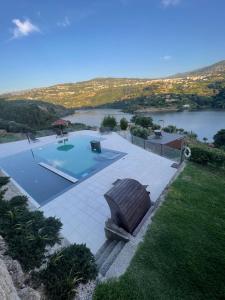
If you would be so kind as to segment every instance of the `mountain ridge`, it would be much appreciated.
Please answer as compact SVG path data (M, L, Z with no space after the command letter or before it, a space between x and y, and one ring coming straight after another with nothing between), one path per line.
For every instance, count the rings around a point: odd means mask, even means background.
M42 100L69 108L97 107L104 105L113 105L116 103L129 102L140 98L150 100L154 99L154 105L157 105L157 96L159 96L168 103L172 103L175 96L190 98L192 94L198 97L212 97L216 95L221 88L225 87L225 59L214 64L188 72L178 74L164 78L135 78L101 77L74 83L65 83L53 85L48 87L31 89L23 92L11 93L0 95L9 100L13 99ZM168 97L172 97L170 101Z
M219 61L210 65L208 65L204 67L198 68L190 71L179 73L173 75L168 77L180 77L188 76L201 75L207 73L225 72L225 60L220 60L222 61Z

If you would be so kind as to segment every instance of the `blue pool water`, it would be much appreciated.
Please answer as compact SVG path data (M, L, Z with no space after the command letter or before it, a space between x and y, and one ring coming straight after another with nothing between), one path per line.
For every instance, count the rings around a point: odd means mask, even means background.
M54 143L43 147L35 148L33 151L35 159L39 161L43 162L65 173L78 179L83 179L98 171L124 155L123 153L106 149L103 148L101 153L98 153L91 151L90 141L95 138L88 136L78 136L76 137L67 139L67 138L62 139Z
M41 205L43 205L68 189L74 186L74 184L66 179L40 166L39 163L42 162L63 172L79 180L76 185L114 162L125 155L124 153L103 148L101 153L96 153L91 151L90 141L96 138L88 136L77 136L72 138L56 140L55 142L44 146L36 147L34 149L26 151L20 153L0 160L0 167L10 176L35 200Z

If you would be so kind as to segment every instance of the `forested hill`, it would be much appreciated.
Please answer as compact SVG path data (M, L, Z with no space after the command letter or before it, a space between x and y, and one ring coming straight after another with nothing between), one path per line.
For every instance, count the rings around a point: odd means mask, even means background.
M112 106L123 107L131 109L147 107L170 107L181 108L184 104L189 105L193 108L204 107L210 107L225 108L225 103L214 99L220 94L224 92L225 86L225 61L221 61L213 65L187 73L180 74L167 78L162 79L114 78L99 78L87 81L75 83L60 84L44 88L34 89L18 93L3 95L8 99L17 99L42 100L52 103L62 105L69 108L94 107L103 105Z
M64 107L41 101L16 100L9 101L3 100L5 99L0 99L0 128L15 132L26 130L30 128L35 129L40 129L48 127L52 122L58 118L66 115L72 112L74 110L65 109Z

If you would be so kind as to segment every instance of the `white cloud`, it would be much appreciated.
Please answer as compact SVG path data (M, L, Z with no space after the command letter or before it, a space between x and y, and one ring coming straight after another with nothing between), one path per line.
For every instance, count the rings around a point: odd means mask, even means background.
M179 4L181 0L161 0L161 4L164 5L162 6L166 8L170 6L175 6Z
M172 56L168 55L166 55L160 58L163 59L161 60L168 61L172 59Z
M30 35L32 33L36 32L40 32L40 30L37 25L32 24L30 20L28 19L27 19L24 21L23 21L19 19L13 19L12 22L15 26L13 30L13 37L11 38L15 39Z
M57 25L57 26L61 27L65 27L63 28L70 26L71 24L69 19L66 15L64 19L62 22L58 22Z

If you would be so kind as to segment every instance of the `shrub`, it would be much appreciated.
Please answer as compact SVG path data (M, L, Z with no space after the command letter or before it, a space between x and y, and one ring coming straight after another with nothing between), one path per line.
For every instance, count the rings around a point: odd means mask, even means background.
M9 177L0 177L0 200L2 200L4 195L6 191L6 189L2 189L2 187L6 185L9 181Z
M177 130L176 126L172 125L168 125L168 126L163 128L163 132L164 131L168 133L176 133L177 131Z
M161 128L161 126L157 124L154 124L151 126L152 130L157 130Z
M75 288L80 282L85 283L89 280L96 278L97 274L97 270L94 257L88 248L84 245L78 245L74 244L57 252L52 255L49 260L46 268L39 272L39 276L40 280L44 283L46 289L46 293L49 299L55 300L60 299L72 299L76 293Z
M209 164L223 167L224 165L225 167L225 153L222 151L218 149L213 148L209 148L206 146L198 146L196 145L191 147L191 156L190 160L200 164L205 165Z
M117 126L117 122L114 116L107 115L109 116L105 116L102 122L101 127L110 128L108 129L112 130Z
M149 135L149 131L147 129L140 126L132 126L130 132L131 130L131 134L138 137L145 139L147 139Z
M142 127L147 128L152 126L153 124L153 119L151 117L139 116L135 116L132 118L132 122L134 122L136 126L137 125L142 126Z
M62 225L58 219L52 217L48 218L44 218L43 212L39 211L28 211L27 198L24 196L17 196L8 201L0 200L0 233L5 239L8 245L8 254L13 258L18 260L21 264L24 270L27 271L36 267L40 267L46 258L46 246L52 246L56 243L60 243L59 232Z
M0 177L0 188L7 184L9 181L9 177Z
M120 121L120 126L121 130L126 130L128 126L128 120L127 122L126 118L122 118Z
M213 138L214 139L214 143L216 147L224 147L225 145L225 129L220 129L222 130L219 130Z
M33 131L30 127L24 124L21 124L13 121L9 121L8 124L7 130L10 132L17 133L17 132L21 132L25 133L23 132Z

